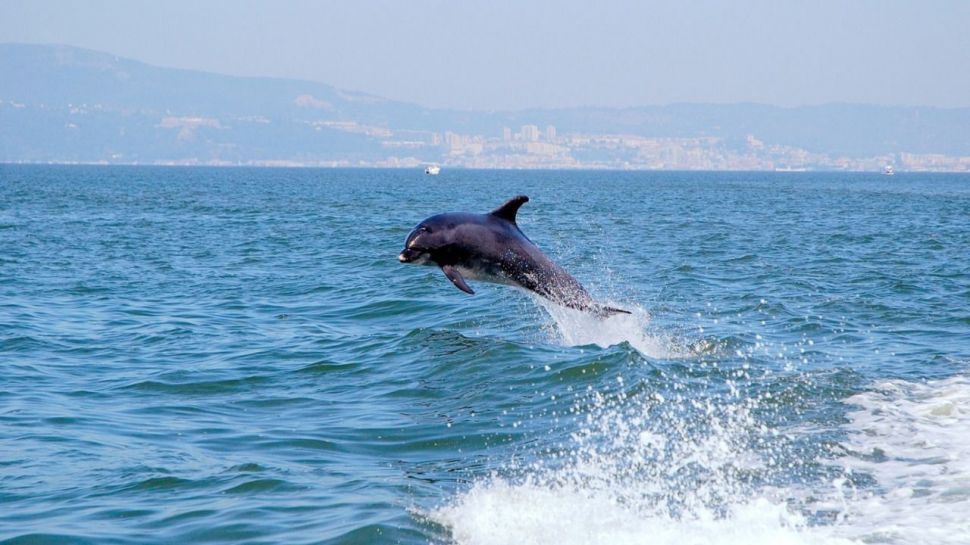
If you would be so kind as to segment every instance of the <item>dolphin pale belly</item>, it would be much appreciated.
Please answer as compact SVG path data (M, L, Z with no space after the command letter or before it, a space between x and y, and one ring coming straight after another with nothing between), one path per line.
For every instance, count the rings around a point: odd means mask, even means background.
M430 217L416 226L407 237L404 249L399 256L400 262L438 266L457 288L469 294L475 293L465 279L513 285L532 291L560 305L602 315L630 312L597 304L579 282L549 258L521 232L515 221L518 210L529 198L519 194L488 214L446 213Z

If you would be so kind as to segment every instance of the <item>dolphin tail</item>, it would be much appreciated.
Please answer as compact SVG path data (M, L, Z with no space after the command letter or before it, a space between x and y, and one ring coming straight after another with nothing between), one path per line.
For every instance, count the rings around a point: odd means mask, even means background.
M627 310L622 309L603 305L595 304L592 308L593 313L600 317L606 318L618 314L631 314L631 312Z

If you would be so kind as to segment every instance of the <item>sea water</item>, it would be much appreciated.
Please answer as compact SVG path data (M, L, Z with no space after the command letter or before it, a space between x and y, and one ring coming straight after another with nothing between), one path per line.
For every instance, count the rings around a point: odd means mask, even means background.
M532 172L449 170L434 178L415 170L245 169L0 165L0 543L763 544L970 544L970 176L945 174ZM399 264L396 257L409 230L426 216L445 211L489 211L517 193L530 196L517 221L525 233L602 301L633 313L602 320L549 304L514 288L477 283L474 297L459 291L435 268Z

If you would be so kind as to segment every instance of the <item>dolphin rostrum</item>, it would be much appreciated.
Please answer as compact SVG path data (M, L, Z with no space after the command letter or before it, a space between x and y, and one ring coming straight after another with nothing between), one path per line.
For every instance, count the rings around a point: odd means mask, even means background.
M579 282L545 255L534 243L525 236L516 224L516 212L530 198L519 194L488 214L448 213L433 216L419 223L406 238L404 250L399 255L399 262L438 266L457 288L469 294L475 293L464 278L517 286L536 293L560 305L604 316L628 311L597 304Z

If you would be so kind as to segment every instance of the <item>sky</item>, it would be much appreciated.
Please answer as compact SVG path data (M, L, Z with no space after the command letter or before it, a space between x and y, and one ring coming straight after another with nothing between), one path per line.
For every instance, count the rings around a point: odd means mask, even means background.
M52 43L91 48L157 65L240 75L306 79L428 107L485 110L590 106L618 107L680 103L758 103L793 106L840 102L890 105L970 107L970 0L723 0L638 1L372 0L315 1L197 0L104 0L100 1L0 0L0 42Z

